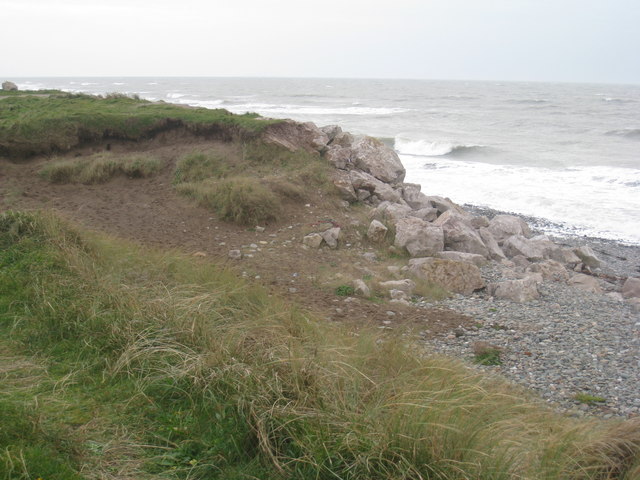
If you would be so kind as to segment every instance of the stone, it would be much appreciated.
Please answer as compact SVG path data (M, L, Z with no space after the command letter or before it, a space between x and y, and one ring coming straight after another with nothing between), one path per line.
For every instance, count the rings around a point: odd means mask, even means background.
M568 281L570 277L568 272L562 263L552 260L546 260L542 262L532 264L527 268L527 272L538 273L542 275L543 279L547 281L564 282Z
M262 135L263 141L281 146L292 152L302 149L312 153L316 153L325 149L329 141L329 137L320 129L314 124L310 122L304 123L297 122L290 120L285 120L270 125L266 127Z
M640 278L633 277L629 277L625 282L622 287L621 293L624 298L640 298Z
M360 189L356 191L357 200L361 202L365 201L366 200L371 197L371 192L370 192L366 190Z
M483 288L485 285L478 267L469 263L435 258L420 258L410 260L409 265L409 271L418 278L422 279L428 282L438 285L448 291L468 295L474 291Z
M376 138L365 136L359 136L354 138L351 148L353 152L351 158L357 168L373 176L379 180L386 183L401 183L404 179L406 171L395 151Z
M575 248L573 251L580 259L585 266L593 268L597 268L601 266L602 263L593 250L588 246L581 246L583 247Z
M362 254L362 257L366 260L373 263L377 261L377 257L375 253L373 252L366 252Z
M342 129L340 126L336 125L330 125L321 127L320 126L320 130L327 135L329 144L334 141L335 137L339 134L342 133Z
M412 257L416 257L433 256L444 249L444 236L442 228L431 224L415 217L408 217L398 220L395 226L396 230L394 245L399 248L405 248Z
M354 167L351 158L352 152L350 148L343 147L339 145L331 145L324 154L324 158L336 168L343 170L348 170Z
M531 236L531 231L527 224L521 218L511 215L506 215L502 214L496 216L490 220L488 228L498 243L502 244L503 241L514 235L522 236L527 238Z
M379 283L380 288L387 290L396 290L401 291L408 295L412 295L416 285L414 281L410 279L404 279L400 280L392 280Z
M487 249L489 254L489 258L493 260L500 261L505 260L506 257L500 246L499 246L492 233L486 228L481 228L477 231L479 235Z
M323 240L326 242L329 247L333 249L337 248L341 229L338 227L333 227L321 233L320 234Z
M359 279L355 279L353 282L353 286L354 288L355 294L365 297L370 297L371 293L369 288L363 280Z
M388 229L384 224L379 221L374 219L370 224L367 232L367 236L372 242L379 243L383 241L388 231Z
M379 180L368 173L356 170L351 170L349 173L352 187L356 190L362 189L378 196L383 201L388 201L392 203L405 204L400 193L392 188L389 184Z
M303 237L303 244L311 248L318 248L321 246L323 239L322 235L321 235L317 233L312 233Z
M434 208L436 208L439 214L442 214L450 210L454 210L464 216L470 217L470 215L461 207L453 202L448 198L437 196L427 196L428 200Z
M428 197L421 192L421 185L417 184L408 183L404 183L402 190L402 196L406 203L414 209L433 208L432 204L429 200Z
M352 184L351 178L348 173L340 170L336 170L331 174L332 181L338 192L341 198L349 202L354 202L358 200L358 196Z
M17 91L18 89L17 85L14 83L10 81L6 81L2 83L2 90L7 91Z
M575 254L571 248L559 247L550 251L549 258L556 261L569 266L574 267L581 262L580 258Z
M436 254L437 258L439 258L462 262L470 263L478 267L482 267L488 263L487 259L481 255L464 252L452 251L443 251Z
M256 226L255 229L255 230L257 233L261 233L265 232L265 227L260 226Z
M606 294L606 298L607 297L614 301L619 302L624 302L624 298L622 294L618 292L610 292Z
M461 215L454 210L448 210L435 220L432 225L441 226L443 230L445 248L455 251L476 254L488 258L489 252L477 231L472 226L467 223L469 219Z
M394 203L387 201L383 201L373 210L372 215L375 218L381 219L394 224L399 220L408 216L412 213L411 207Z
M437 209L430 207L426 207L415 210L410 211L408 215L416 217L428 222L434 222L437 218Z
M399 301L406 301L408 300L408 296L406 292L402 291L403 290L391 289L393 290L389 290L389 295L392 300Z
M587 292L596 293L602 293L602 289L598 281L595 277L589 275L578 273L573 276L569 279L568 284L574 286L574 287Z
M509 237L502 243L502 250L507 257L512 258L518 255L522 255L530 261L539 261L544 259L547 247L545 243L541 241L535 241L527 238L521 235L516 234Z
M235 250L230 250L228 253L228 258L234 260L239 260L241 259L243 255L241 251L237 249L233 249Z
M521 303L533 300L541 297L537 287L540 278L531 276L520 279L509 280L488 284L488 292L497 299L506 299L515 302Z
M633 312L638 313L640 313L640 298L631 298L627 300L627 301Z

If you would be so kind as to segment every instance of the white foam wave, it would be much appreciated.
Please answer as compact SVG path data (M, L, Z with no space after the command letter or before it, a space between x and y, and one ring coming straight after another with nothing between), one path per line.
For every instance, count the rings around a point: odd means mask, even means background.
M174 103L199 107L215 109L220 107L224 102L223 100L194 100L190 99L176 98Z
M178 99L187 96L187 94L183 93L179 93L171 92L166 94L166 97L170 99Z
M433 157L434 156L443 156L455 153L461 153L474 151L478 152L487 147L480 145L470 144L466 145L443 141L412 140L401 137L396 137L394 148L401 154Z
M434 158L400 155L407 170L406 181L422 184L425 194L448 196L458 203L469 203L546 219L558 224L567 225L567 231L593 236L613 239L640 244L640 170L610 167L583 167L561 170L509 165L498 165L479 162L467 162L440 157Z
M321 116L325 115L366 116L384 116L407 112L409 109L397 108L375 107L352 106L342 107L329 107L296 105L290 104L280 105L261 103L250 103L230 106L228 108L231 112L236 113L256 112L264 116L276 116L293 115L302 117L316 115Z

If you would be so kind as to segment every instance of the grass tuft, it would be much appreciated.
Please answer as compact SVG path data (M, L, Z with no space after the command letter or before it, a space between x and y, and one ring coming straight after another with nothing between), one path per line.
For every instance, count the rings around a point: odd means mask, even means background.
M91 184L104 183L116 176L120 175L132 178L144 178L157 174L163 166L163 162L157 158L140 154L124 156L119 156L108 153L99 153L83 159L65 160L52 161L45 165L39 172L43 178L53 183L74 183Z

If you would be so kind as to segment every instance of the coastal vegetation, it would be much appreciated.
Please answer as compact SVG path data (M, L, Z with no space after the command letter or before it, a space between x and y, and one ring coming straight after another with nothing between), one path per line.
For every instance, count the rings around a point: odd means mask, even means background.
M223 267L202 251L191 254L127 241L84 229L50 212L6 210L0 214L0 479L76 480L113 478L228 479L462 480L634 480L640 477L640 420L578 419L557 413L527 391L453 359L427 354L422 346L416 349L406 331L336 322L240 275L232 261ZM0 180L23 168L30 155L45 154L33 169L37 189L15 184L14 204L49 189L48 198L114 178L159 175L148 182L168 186L147 205L166 197L171 204L181 201L174 190L215 212L219 218L247 225L206 224L209 213L196 217L208 240L223 246L225 259L231 245L215 237L224 228L232 230L239 244L253 242L286 252L266 267L273 270L300 251L305 258L280 270L288 292L303 287L302 273L335 279L327 293L331 307L356 292L349 280L360 277L374 285L374 301L385 302L376 272L393 265L367 263L366 279L358 264L362 251L293 249L291 240L325 227L338 228L329 214L337 200L327 166L318 155L265 142L258 134L270 121L247 115L150 103L117 94L102 98L51 92L35 95L21 93L0 96L0 154L9 158ZM171 130L183 136L180 147L133 153L127 148L106 149L110 142L143 143ZM296 207L306 213L311 198L314 211L295 227L287 222L259 241L255 225L277 219ZM478 362L491 365L500 363L500 348L477 344ZM418 295L447 295L424 279L414 287ZM139 216L126 218L137 232L145 215L158 224L148 205ZM166 226L165 240L189 231L178 222ZM366 244L368 254L391 250L388 237L379 245ZM312 272L309 252L331 260ZM365 233L344 224L352 242L364 241ZM97 188L87 187L82 202L90 202ZM126 180L128 189L140 187L146 180ZM354 220L363 211L355 204L348 209ZM253 263L241 266L257 279ZM72 188L57 187L56 182L77 182ZM178 212L183 221L188 201ZM321 298L322 287L309 294ZM193 142L201 136L215 141Z

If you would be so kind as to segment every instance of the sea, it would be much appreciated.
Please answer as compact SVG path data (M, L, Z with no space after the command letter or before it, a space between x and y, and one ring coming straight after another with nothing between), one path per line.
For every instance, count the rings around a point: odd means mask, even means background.
M624 85L475 81L276 78L117 78L58 78L11 78L22 89L57 89L95 94L118 93L136 94L145 99L212 108L223 108L235 113L254 112L269 118L286 118L323 125L338 124L346 131L377 137L396 150L407 171L405 181L421 184L423 193L448 197L457 203L524 215L539 220L536 225L551 234L589 236L640 246L640 85Z

